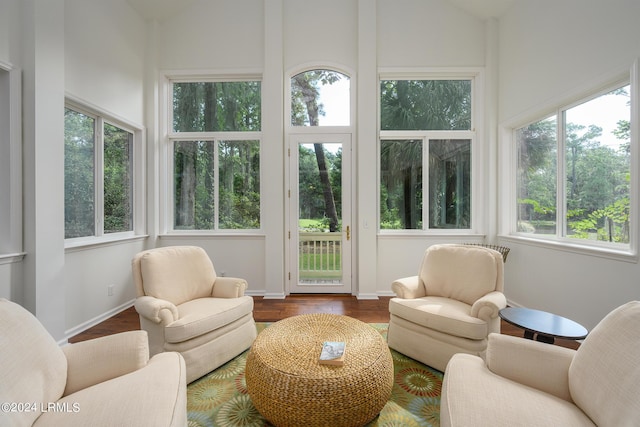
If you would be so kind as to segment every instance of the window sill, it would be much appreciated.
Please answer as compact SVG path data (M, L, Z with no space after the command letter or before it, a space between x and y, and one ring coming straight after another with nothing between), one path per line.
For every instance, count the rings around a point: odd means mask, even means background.
M131 235L105 236L98 238L92 238L86 239L65 241L65 252L69 253L108 246L144 240L148 238L148 235Z
M634 263L638 263L638 255L636 251L618 249L606 247L599 247L557 240L536 238L518 235L498 235L500 241L510 241L526 245L540 247L548 249L563 251L586 256L590 256L625 262Z
M16 253L0 254L0 265L7 264L9 264L19 262L23 260L26 254L27 253L21 252L20 253Z
M377 234L378 238L389 239L404 239L411 238L415 239L436 238L449 238L458 240L461 239L484 239L486 235L472 232L468 230L428 230L430 231L422 230L379 230Z
M186 239L184 238L193 239L200 239L223 238L253 239L258 238L265 238L266 234L262 232L251 232L247 231L237 232L221 232L217 231L215 232L203 231L199 232L195 231L191 231L187 232L177 232L158 235L159 239Z

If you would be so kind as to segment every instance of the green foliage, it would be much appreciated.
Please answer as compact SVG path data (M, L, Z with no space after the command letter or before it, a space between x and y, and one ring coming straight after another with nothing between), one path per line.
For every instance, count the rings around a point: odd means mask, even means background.
M381 82L381 130L469 130L471 126L471 80L388 80ZM380 152L381 170L380 195L380 229L422 229L423 181L423 146L421 140L382 140ZM429 141L429 228L468 228L471 220L470 191L470 152L464 153L469 141L437 140Z
M619 151L601 143L602 129L596 126L585 126L567 123L564 134L566 150L565 155L565 164L567 235L580 239L595 239L608 242L629 243L630 152L629 147L629 122L622 119L613 133L621 142ZM540 224L546 221L555 221L557 153L556 128L555 120L542 120L517 131L518 155L518 213L519 224ZM622 89L609 94L626 95L626 91ZM537 233L545 231L532 230Z
M65 155L65 238L91 236L95 234L95 186L94 181L95 119L83 114L67 108L64 115L65 129L64 145Z
M241 82L186 82L173 84L173 124L175 132L245 131L259 131L261 127L261 83L257 81L245 81Z
M324 189L319 179L319 171L315 153L313 149L308 145L299 145L298 154L299 172L298 176L299 188L299 217L305 219L314 219L320 221L319 226L323 229L329 230L329 219L326 213L326 206L323 194ZM329 175L337 212L341 214L342 160L342 150L340 149L335 153L328 151L325 147L324 152L326 162L325 162Z
M381 130L469 130L471 126L471 80L387 80L381 82Z

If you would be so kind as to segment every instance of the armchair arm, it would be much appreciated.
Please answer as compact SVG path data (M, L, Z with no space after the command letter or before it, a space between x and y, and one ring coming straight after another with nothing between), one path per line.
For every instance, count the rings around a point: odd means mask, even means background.
M489 323L493 319L497 319L499 312L499 310L506 307L507 303L506 298L502 292L494 291L485 295L479 299L472 305L471 312L471 316L484 320Z
M64 346L62 349L67 359L67 381L64 393L65 396L85 388L129 373L146 366L149 360L149 353L147 333L140 330L136 330L102 337Z
M149 296L142 296L135 299L135 308L138 314L151 321L158 324L167 325L179 319L179 313L177 308L172 302Z
M489 370L498 375L514 381L554 395L572 403L568 382L568 371L576 350L517 337L493 333L489 337L486 358L486 363Z
M411 276L409 277L402 278L395 280L392 284L392 290L399 298L410 299L418 298L426 296L426 291L424 285L420 281L418 276Z
M223 298L236 298L244 296L244 293L248 286L246 279L222 276L218 276L215 281L212 292L212 297Z

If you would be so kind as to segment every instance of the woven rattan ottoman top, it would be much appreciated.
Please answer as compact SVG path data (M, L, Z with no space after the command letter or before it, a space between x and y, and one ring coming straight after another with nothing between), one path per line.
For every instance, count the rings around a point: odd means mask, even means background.
M246 367L246 383L249 394L256 409L275 426L351 426L364 425L376 417L389 399L393 383L393 364L391 354L385 341L377 331L365 323L350 317L332 314L307 314L284 319L268 327L258 335L248 355ZM324 341L344 341L346 345L344 366L326 366L317 362Z

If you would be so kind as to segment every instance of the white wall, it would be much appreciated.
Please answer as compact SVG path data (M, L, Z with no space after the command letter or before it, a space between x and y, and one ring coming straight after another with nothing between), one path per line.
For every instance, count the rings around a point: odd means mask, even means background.
M522 1L516 3L500 21L499 31L500 47L499 99L501 123L516 117L525 117L556 102L567 101L566 97L582 90L595 88L617 72L629 69L635 58L640 57L640 28L637 21L640 14L640 3L634 0L612 0L605 2L585 2L581 0L542 0L534 3ZM564 315L582 323L590 329L608 312L627 301L640 299L640 265L532 245L510 239L503 242L512 248L505 269L505 286L507 297L515 304L541 309Z
M124 0L106 2L97 0L65 0L65 91L70 94L134 123L144 124L143 93L145 38L145 23Z
M131 123L143 126L145 117L144 104L146 25L143 19L123 0L106 2L99 0L65 0L65 29L64 33L65 87L67 94ZM66 250L64 257L64 286L66 298L65 336L71 336L83 329L129 306L135 297L130 264L134 254L146 248L142 239L112 244ZM113 285L113 295L108 295L109 285ZM58 194L62 196L64 190L60 189Z
M264 63L263 44L264 25L263 0L237 0L233 1L215 0L201 0L195 2L185 11L161 24L159 30L159 69L226 70L261 69Z
M458 9L448 2L440 0L424 0L420 1L410 0L378 0L378 67L471 67L484 65L485 51L485 33L483 21Z

